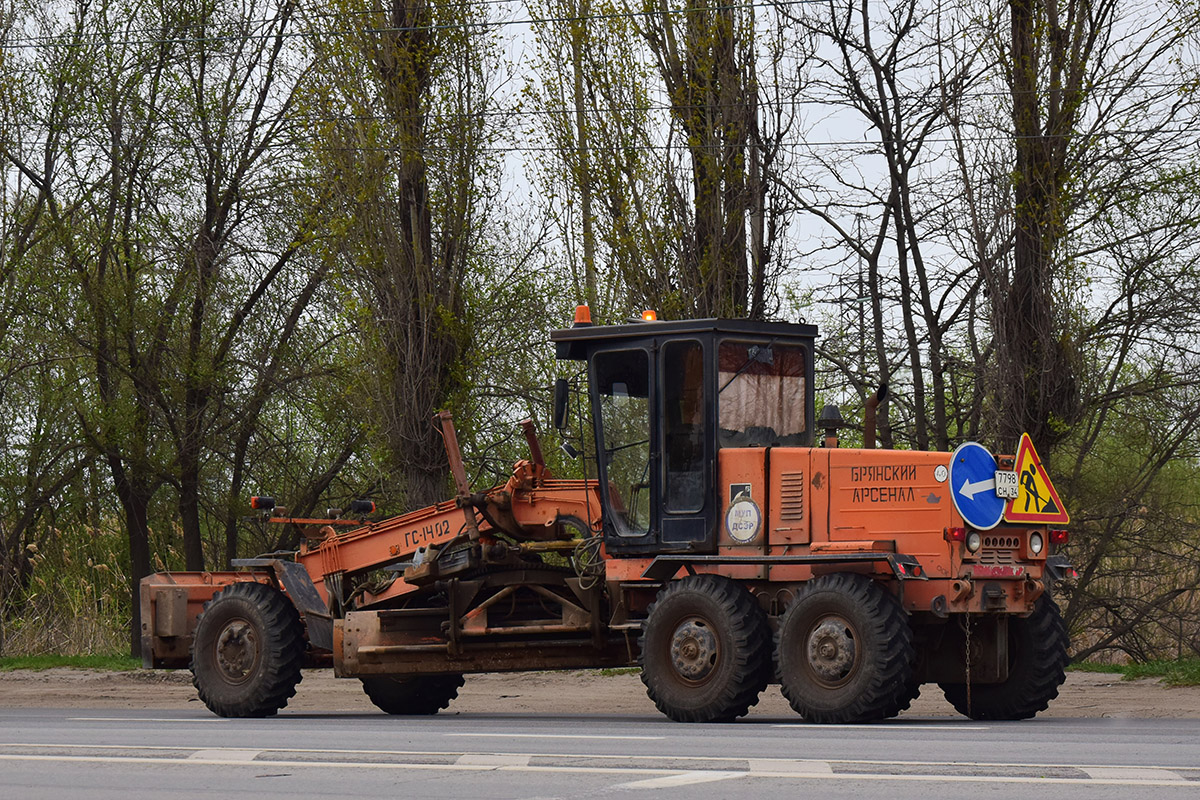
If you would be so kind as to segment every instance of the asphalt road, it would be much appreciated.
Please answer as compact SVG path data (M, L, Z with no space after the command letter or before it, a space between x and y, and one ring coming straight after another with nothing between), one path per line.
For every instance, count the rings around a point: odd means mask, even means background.
M266 798L377 797L442 800L462 798L790 798L920 798L962 796L1075 798L1200 797L1200 720L1046 719L1015 723L983 723L945 718L913 719L863 726L813 726L788 717L759 719L726 725L679 725L654 716L486 714L449 714L425 718L395 718L380 714L288 713L266 720L223 720L200 708L183 711L0 709L0 798L150 798L177 797Z

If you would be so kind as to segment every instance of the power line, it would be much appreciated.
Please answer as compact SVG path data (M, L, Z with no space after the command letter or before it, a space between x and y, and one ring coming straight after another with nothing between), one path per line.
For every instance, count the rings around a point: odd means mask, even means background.
M68 36L15 38L0 43L0 50L18 50L41 49L47 46L82 47L90 46L225 43L282 38L348 35L460 29L482 26L499 26L571 22L639 16L656 16L662 13L683 14L698 10L749 9L818 3L824 0L784 0L784 2L760 2L737 5L705 7L700 6L662 11L620 12L602 15L531 18L473 24L372 28L358 30L278 32L257 35L233 34L227 36L130 39L101 39L108 34L76 32L71 37L83 36L95 40L90 42L68 41ZM1116 82L1106 90L1113 93L1130 92L1137 89L1180 91L1200 89L1200 79L1163 82L1138 82L1135 87ZM1011 89L958 94L955 99L975 99L1012 96ZM928 91L911 91L889 95L890 101L910 101L926 95L936 101L934 86ZM778 102L793 107L805 104L850 106L822 99ZM512 0L479 0L475 3L464 3L463 7L508 3ZM1102 84L1092 84L1086 91L1091 97L1106 91ZM632 107L627 110L663 110L687 106L662 106ZM256 20L244 23L273 23L278 20ZM530 114L553 114L553 110L542 110ZM354 12L358 14L373 14L377 12ZM719 108L707 104L704 108Z
M687 153L695 151L723 152L730 149L750 150L766 148L750 143L732 149L723 144L692 146L685 144L643 144L633 145L592 144L587 148L553 145L523 145L489 146L478 148L477 152L493 155L532 153L676 152ZM429 143L420 148L406 146L310 145L294 139L289 141L265 145L265 150L294 150L298 158L312 152L455 153L457 149ZM772 145L793 153L810 148L830 148L844 151L872 148L859 154L868 156L881 155L876 149L881 145L878 141L854 140L846 139L788 142L783 142ZM922 141L935 144L954 144L960 142L968 144L1003 143L1026 139L1039 139L1056 137L1021 137L1010 135L951 137L925 137ZM195 150L195 143L190 141L172 145L156 143L143 149L155 152ZM1198 134L1197 129L1189 127L1159 129L1154 132L1164 135ZM45 140L31 139L27 140L10 140L10 144L28 147L41 147ZM75 142L70 145L73 152L88 146L87 142ZM95 150L107 152L112 148L107 144L93 144ZM1128 135L1128 130L1111 132L1111 136Z
M590 117L604 119L608 117L657 112L691 112L695 111L724 112L745 110L751 103L686 103L661 102L585 108L585 113ZM570 116L573 124L578 111L573 106L526 108L520 100L516 106L507 108L494 105L484 110L445 112L431 115L431 119L455 121L489 118L521 118ZM797 108L816 106L832 111L843 111L853 116L853 121L871 122L861 115L859 104L825 96L812 98L792 96L785 99L757 99L754 104L760 109ZM350 122L387 122L394 119L388 115L364 113L328 114L311 113L289 117L295 123ZM1189 89L1200 89L1196 80L1154 83L1138 82L1137 89L1158 89L1174 92ZM1011 97L1008 91L971 91L953 96L954 101L968 102ZM1097 84L1088 89L1088 97L1118 98L1131 89L1125 85L1104 86ZM897 102L910 102L928 96L930 106L940 105L940 98L930 92L914 91L888 99ZM67 117L55 124L60 129L94 127L91 123ZM137 130L155 124L145 120L121 120L126 130ZM647 86L647 94L666 94L663 86ZM251 118L227 118L226 122L250 123ZM1130 99L1140 102L1143 98L1139 95Z
M164 36L140 39L100 39L105 33L88 33L80 31L56 36L14 38L0 44L0 50L14 50L38 48L47 46L84 47L100 44L107 46L120 46L241 42L293 38L313 38L323 36L423 32L498 28L558 23L575 23L628 18L687 14L700 11L707 12L773 8L821 3L826 0L779 0L775 2L755 2L714 6L695 6L679 9L659 9L651 11L624 11L575 16L526 17L521 19L409 26L393 26L348 30L276 32L260 34L235 34L215 36L190 36L170 37ZM99 41L83 42L74 40L79 36L86 36ZM272 24L279 22L279 18L261 21Z
M563 116L572 118L572 125L577 111L572 108L492 108L488 110L440 113L432 115L427 122L427 127L443 122L457 123L486 118L516 119ZM656 104L617 106L585 109L587 114L602 121L609 118L642 113L707 111L720 112L744 110L747 104L683 104L662 103ZM290 117L289 121L298 125L333 122L356 123L389 123L394 118L384 114L305 114ZM790 98L758 104L760 108L798 108L810 106L853 112L855 108L823 99ZM67 119L56 123L57 130L97 130L109 135L107 121L92 123L75 119ZM122 130L127 133L155 127L155 122L144 120L122 120ZM990 93L960 96L966 100L979 100L993 97ZM1196 132L1191 126L1177 129L1159 129L1165 133ZM855 115L846 122L860 122L875 130L868 119ZM240 117L230 118L225 122L248 124L255 120ZM913 136L912 140L937 142L954 140ZM1072 136L1097 135L1089 129L1071 132ZM1128 135L1132 130L1125 126L1109 135ZM164 117L156 124L169 128L172 119ZM270 117L267 121L259 120L260 125L277 122L277 117ZM1163 88L1181 88L1191 84L1163 85ZM870 143L863 140L844 140L856 143ZM1054 138L1050 136L1032 136L1024 138ZM1007 135L999 138L1015 139L1014 135Z

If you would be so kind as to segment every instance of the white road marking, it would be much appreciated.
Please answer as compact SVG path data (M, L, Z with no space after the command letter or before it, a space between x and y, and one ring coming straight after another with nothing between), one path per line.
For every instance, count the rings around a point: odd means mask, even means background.
M763 773L809 775L834 775L832 765L827 761L780 759L763 759L753 758L748 760L750 773Z
M263 750L247 750L230 748L200 749L186 758L190 761L217 762L226 763L234 762L239 763L248 763L253 761Z
M230 720L223 718L196 718L192 719L182 718L142 718L120 717L77 717L75 718L67 718L67 721L96 722L165 722L188 723L218 723L229 722Z
M1111 785L1142 787L1194 786L1193 782L1177 780L1098 778L1075 778L1020 776L974 775L857 773L838 773L830 776L816 775L801 776L814 779L889 782L911 782L1004 784L1067 785L1092 786ZM795 774L763 772L752 774L753 778L791 778L802 777Z
M682 773L618 784L613 787L619 789L653 790L678 787L744 777L749 773L742 772L707 771L690 771Z
M159 765L170 764L199 767L223 765L234 766L252 766L246 762L222 760L192 761L186 758L160 757L79 756L23 755L0 755L0 761L35 761L122 764L141 763ZM483 771L496 769L496 767L473 765L390 763L338 761L334 762L281 760L255 760L252 765L256 768L266 766L294 768L303 768L364 769L362 768L401 770Z
M662 760L668 756L535 754L514 753L470 754L423 751L342 750L287 748L256 750L229 748L202 748L155 745L105 745L0 743L0 748L33 748L105 751L182 751L191 754L158 756L0 754L0 761L22 761L55 763L142 764L208 767L213 765L327 769L379 769L425 771L498 771L606 775L619 779L645 776L642 780L625 781L620 787L639 789L678 786L743 777L761 779L960 783L964 784L1113 785L1136 787L1194 787L1198 784L1168 766L1039 765L1048 768L1067 768L1081 771L1090 777L1046 777L1026 775L995 775L995 768L1029 766L987 762L947 762L774 759L746 759L748 771L713 770L635 766L642 759ZM256 753L352 754L433 755L456 756L456 764L352 761L302 761L277 758L252 761ZM584 763L556 766L530 765L531 759L574 757ZM852 764L878 766L874 772L833 773L833 765ZM973 767L990 767L989 774L939 774L939 767L952 767L957 771ZM588 758L610 763L613 758L628 758L630 767L589 766ZM890 774L887 767L929 766L930 770L924 773ZM717 757L677 757L681 764L731 760Z
M537 766L494 766L475 764L420 764L334 761L260 760L253 761L253 767L278 767L283 768L407 770L418 771L499 771L557 773L561 774L626 775L637 774L676 779L682 782L669 785L683 785L700 782L702 776L717 780L739 777L796 779L800 777L824 780L894 782L976 783L987 784L1005 783L1022 784L1117 785L1143 787L1194 787L1191 781L1134 778L1129 771L1122 771L1122 777L1064 778L1017 776L977 775L855 773L807 774L788 771L772 772L730 772L711 770L680 771L667 769L592 767L577 765L559 767ZM70 762L79 763L176 765L198 767L223 765L232 766L251 766L247 762L230 760L190 761L186 758L167 757L75 756L47 755L0 755L0 761ZM638 788L647 788L642 781L634 781Z
M778 723L771 726L777 728L791 728L807 730L815 732L832 729L846 729L867 732L877 731L882 732L907 731L922 732L934 730L973 731L989 730L989 726L975 726L951 724L884 724L880 725L846 724L787 723Z
M532 756L528 755L496 754L464 754L456 760L455 765L470 766L515 767L527 767Z
M1183 781L1187 780L1181 775L1169 770L1157 768L1105 767L1080 767L1079 769L1094 779L1119 781L1120 780L1138 780Z
M516 738L535 739L568 739L591 740L620 740L643 741L656 741L666 739L664 736L609 735L556 734L549 733L545 734L489 733L445 733L444 737L496 738L512 739Z

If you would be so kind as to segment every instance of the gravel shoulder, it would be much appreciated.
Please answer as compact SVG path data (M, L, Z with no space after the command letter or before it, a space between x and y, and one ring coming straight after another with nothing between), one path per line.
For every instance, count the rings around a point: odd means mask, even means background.
M445 713L530 714L598 713L628 715L658 715L636 674L605 675L592 671L468 675L459 696ZM56 669L41 671L16 671L0 673L0 708L36 708L188 709L200 706L188 671L137 670L128 672ZM1200 687L1168 688L1155 678L1124 682L1119 674L1070 672L1058 698L1042 716L1077 718L1200 718ZM298 712L376 713L356 680L334 678L331 670L308 670L288 708ZM935 685L927 685L905 717L957 716ZM795 716L775 685L766 690L749 717L782 717Z

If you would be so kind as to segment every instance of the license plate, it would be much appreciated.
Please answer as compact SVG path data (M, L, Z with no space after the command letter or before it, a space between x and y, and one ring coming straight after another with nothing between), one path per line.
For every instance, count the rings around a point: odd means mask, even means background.
M1015 499L1018 495L1019 486L1017 472L1009 470L999 470L995 472L995 493L998 497L1008 499Z

